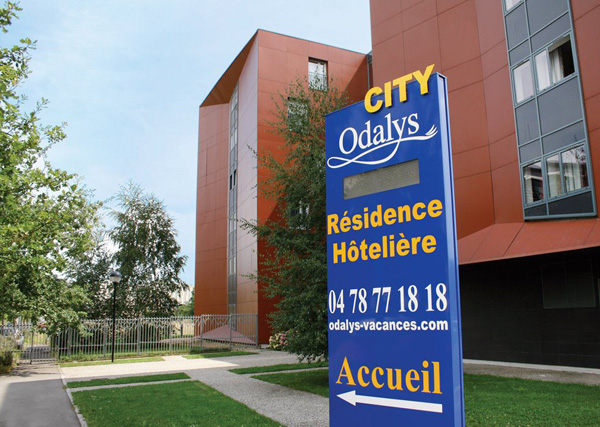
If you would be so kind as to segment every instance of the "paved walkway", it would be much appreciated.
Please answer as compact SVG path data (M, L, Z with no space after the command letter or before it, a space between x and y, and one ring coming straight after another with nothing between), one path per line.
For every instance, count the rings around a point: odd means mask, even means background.
M282 352L264 351L256 355L231 357L216 359L186 359L181 356L164 356L164 362L149 362L141 363L60 368L65 382L101 378L173 372L185 372L193 379L198 380L210 386L266 416L286 426L317 427L328 425L328 399L314 394L295 390L254 379L249 376L234 374L227 370L238 367L263 366L286 363L297 363L297 357Z
M574 383L597 386L600 385L600 369L571 367L543 365L483 361L473 360L464 360L464 373L499 376L566 383Z
M58 367L52 364L34 364L17 367L10 376L0 376L0 426L5 427L80 427L80 424L63 385Z
M180 356L166 356L162 362L155 362L58 368L53 365L26 365L18 368L13 375L0 377L0 427L42 426L51 427L79 427L79 422L60 378L67 381L173 372L185 372L193 379L201 381L266 416L286 426L305 426L316 427L328 425L328 399L312 394L294 390L253 379L249 376L233 374L227 370L235 367L262 366L297 362L296 357L282 352L264 351L256 355L210 359L186 359ZM465 360L464 369L465 373L485 374L551 381L600 385L600 369L591 369Z

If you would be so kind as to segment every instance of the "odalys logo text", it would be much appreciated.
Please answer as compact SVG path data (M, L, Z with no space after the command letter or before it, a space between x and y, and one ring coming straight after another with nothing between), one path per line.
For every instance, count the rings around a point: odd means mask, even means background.
M363 129L359 130L353 127L348 127L341 132L338 141L340 155L328 157L327 166L333 169L340 168L352 163L368 165L376 165L385 163L394 157L401 143L412 141L426 141L437 135L438 129L434 126L421 126L417 112L398 118L393 118L391 112L384 116L385 123L372 126L371 120L367 120ZM365 108L369 113L374 113L380 110L382 106L391 107L393 103L392 92L392 87L398 87L398 102L404 102L408 99L406 85L414 77L420 85L421 96L428 93L428 81L433 69L433 65L429 65L424 73L417 71L385 83L384 88L374 87L367 92L364 102ZM384 93L384 100L379 99L373 104L373 96Z

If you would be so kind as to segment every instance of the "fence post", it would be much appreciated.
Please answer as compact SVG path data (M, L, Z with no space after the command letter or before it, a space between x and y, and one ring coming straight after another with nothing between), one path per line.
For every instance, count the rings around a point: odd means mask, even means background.
M71 327L68 327L67 330L67 343L68 347L67 352L68 356L71 356L71 349L72 351L71 344L71 339L72 341L71 332Z
M259 349L260 345L258 337L258 331L259 325L258 320L258 316L256 313L255 318L255 327L254 336L257 349L258 347Z
M30 360L30 364L33 364L33 359L34 355L33 354L35 350L34 333L35 335L35 327L32 320L31 324L32 338L31 343Z
M140 325L141 319L139 316L137 320L137 325L136 330L137 328L136 335L137 349L137 353L138 357L140 354L141 338L141 334Z
M204 327L203 315L201 315L200 318L200 353L202 352L203 346L203 325Z
M169 329L169 354L173 354L173 317L169 317L168 327Z
M232 326L233 328L232 319L233 314L230 314L229 317L229 335L230 351L231 351L233 346L232 345Z
M102 328L103 336L103 358L107 357L106 356L107 337L107 333L106 329L107 327L106 323L106 319L104 319Z

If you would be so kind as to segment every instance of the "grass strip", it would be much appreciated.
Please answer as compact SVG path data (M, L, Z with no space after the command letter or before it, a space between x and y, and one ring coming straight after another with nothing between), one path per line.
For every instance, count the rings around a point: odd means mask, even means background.
M239 351L235 352L228 352L216 353L214 352L203 354L184 355L183 357L187 359L208 358L233 357L231 356L257 355L257 352L250 352Z
M465 379L465 408L466 426L512 425L543 426L600 426L600 387L575 384L569 384L512 378L466 374ZM328 370L257 375L253 378L328 397Z
M600 387L575 384L569 384L479 375L465 375L465 406L466 424L470 426L509 425L552 426L585 426L600 425Z
M266 374L251 376L254 378L268 382L288 387L294 389L309 392L323 396L327 398L329 394L328 379L328 369L316 370L285 373Z
M165 360L161 357L149 357L145 358L121 359L115 359L114 363L109 360L94 361L78 362L68 362L58 363L62 367L91 366L98 365L123 364L130 363L153 362L163 361Z
M160 381L166 381L184 379L189 379L190 377L184 373L173 373L171 374L164 374L141 376L133 376L114 378L106 378L82 381L67 382L67 388L74 388L98 386L141 383Z
M198 381L193 381L139 386L82 391L73 394L74 402L90 427L113 426L228 426L250 426L263 427L278 426L279 424L268 418L261 415L242 404L224 395L212 388Z
M135 351L131 352L119 352L115 353L115 359L127 359L145 357L155 357L172 355L177 354L185 354L189 353L189 349L185 349L179 353L169 352L168 350L154 351L146 351L139 353ZM82 362L104 360L108 357L110 357L110 353L97 352L99 353L86 353L84 354L60 355L60 362Z
M241 374L250 374L270 372L274 372L294 370L301 370L306 369L326 367L328 366L328 362L322 361L323 362L306 363L286 364L282 364L267 366L263 366L231 369L230 372Z

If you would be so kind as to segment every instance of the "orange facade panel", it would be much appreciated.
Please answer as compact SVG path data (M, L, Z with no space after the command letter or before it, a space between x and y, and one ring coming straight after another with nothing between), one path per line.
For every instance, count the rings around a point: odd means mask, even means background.
M385 0L370 1L373 49L374 85L381 86L384 82L434 63L434 70L448 76L450 125L452 138L456 198L457 225L459 238L463 238L495 224L522 222L523 218L517 149L508 62L504 29L502 2L490 2L485 0L423 1L389 2Z
M276 102L291 82L307 79L309 58L327 62L327 72L339 87L346 88L352 100L361 100L368 87L367 55L265 31L259 29L223 75L201 106L200 113L198 173L198 207L196 281L196 313L227 313L227 244L229 117L229 99L238 84L238 160L237 218L247 220L276 220L274 203L258 193L260 182L269 173L258 165L256 157L268 152L276 156L281 155L282 139L273 133L269 123L275 120ZM238 226L236 259L237 281L237 313L257 313L259 318L259 343L267 342L270 334L267 315L274 310L275 300L267 298L260 284L249 276L263 272L262 257L268 254L269 249L266 244Z
M463 238L458 240L459 263L462 265L545 254L563 252L600 246L600 219L588 219L500 224L493 225Z
M197 213L196 223L195 308L195 314L207 313L216 314L226 313L226 277L227 259L226 246L227 224L227 188L228 134L223 126L228 122L228 105L218 105L200 108L198 152Z

